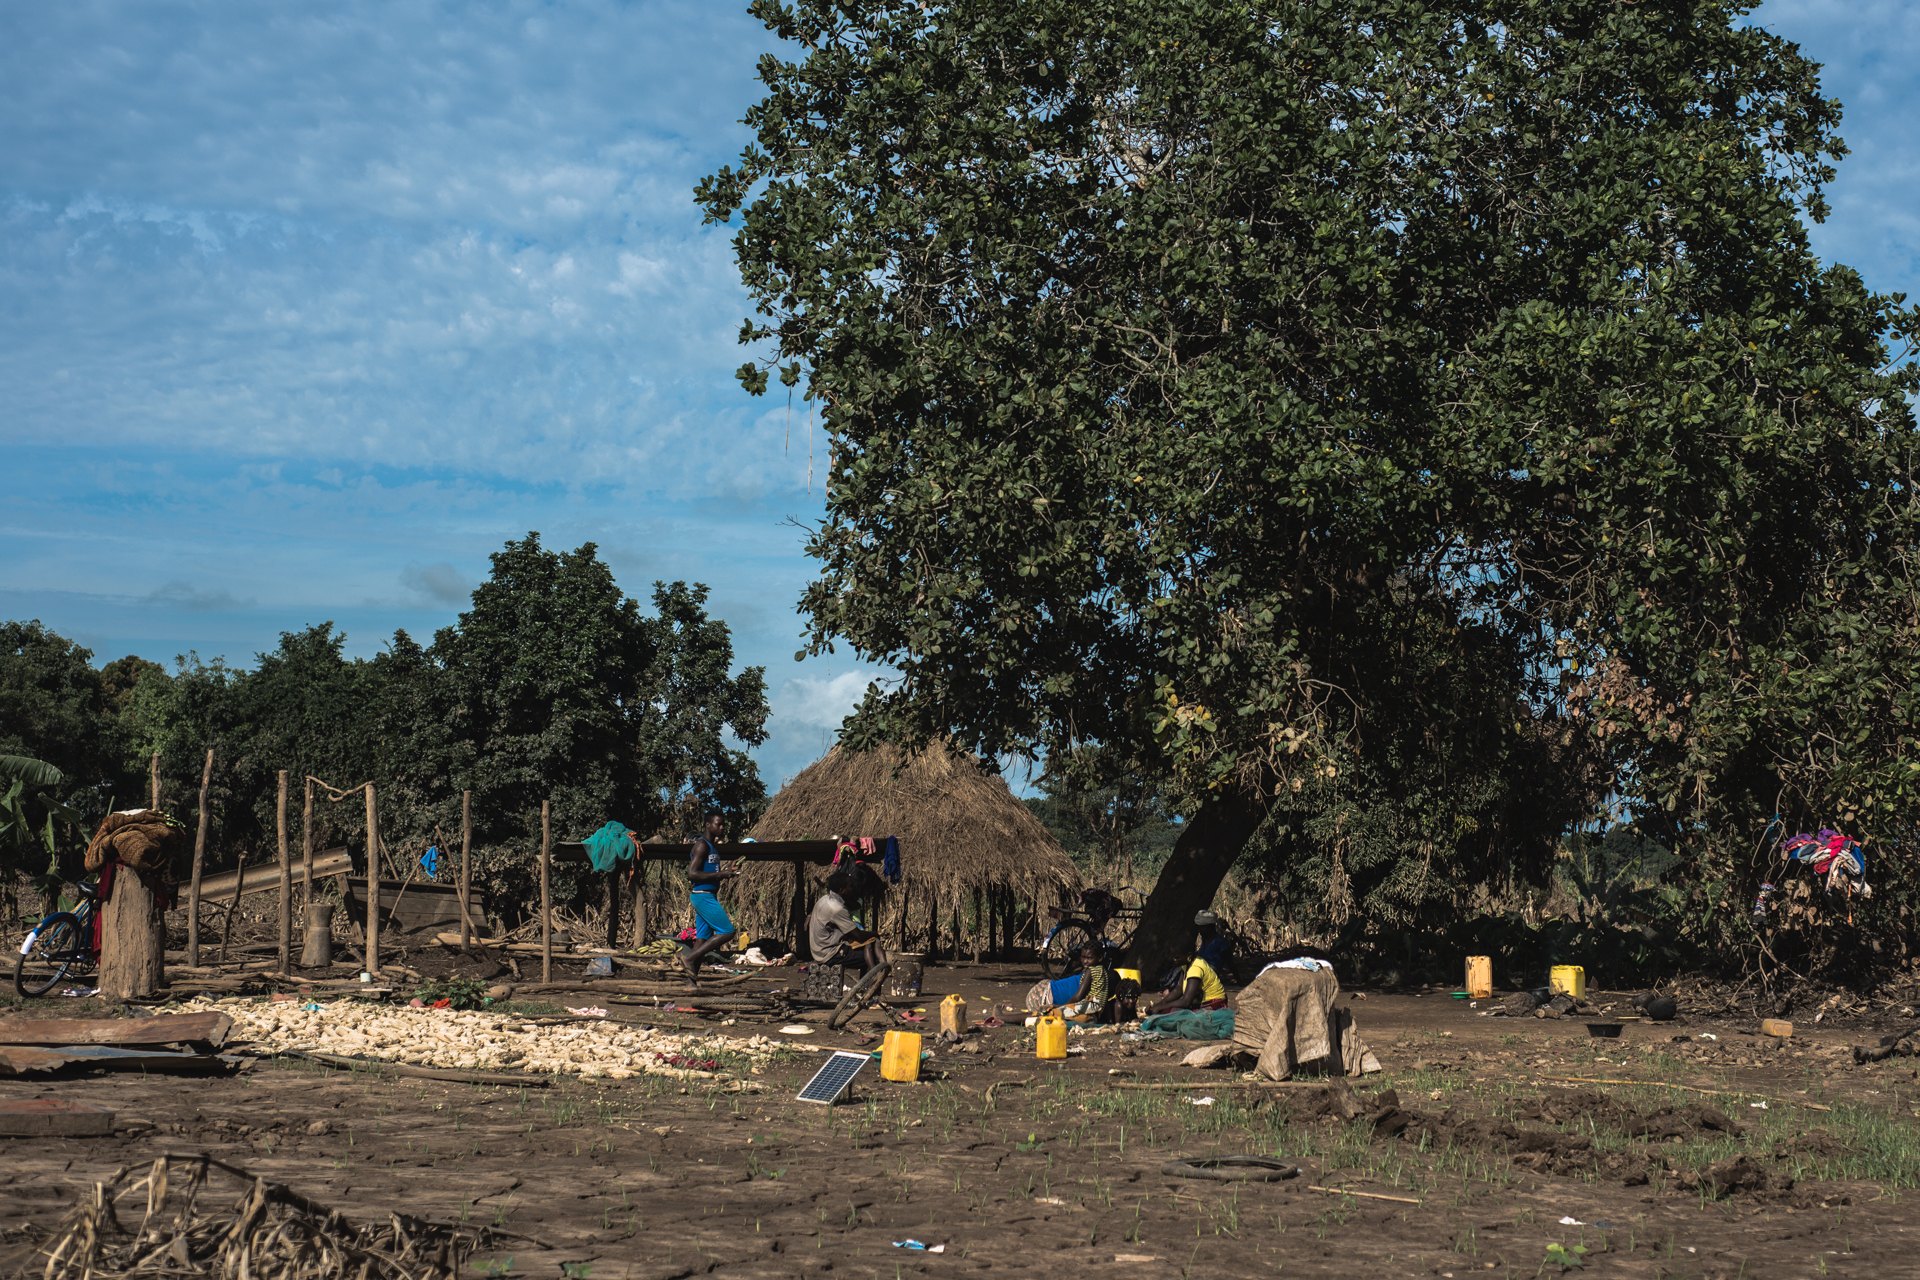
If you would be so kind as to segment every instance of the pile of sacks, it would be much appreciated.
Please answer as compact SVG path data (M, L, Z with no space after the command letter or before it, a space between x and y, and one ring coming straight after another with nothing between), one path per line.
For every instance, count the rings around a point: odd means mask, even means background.
M326 1052L436 1068L563 1073L622 1080L643 1075L724 1081L733 1077L724 1071L695 1069L674 1064L708 1060L722 1050L746 1056L755 1071L779 1045L760 1035L743 1041L714 1036L679 1034L660 1029L617 1022L589 1022L541 1026L496 1013L387 1007L352 1000L314 1006L296 1002L262 1003L205 997L195 1002L231 1015L235 1023L232 1041L246 1040L262 1050Z

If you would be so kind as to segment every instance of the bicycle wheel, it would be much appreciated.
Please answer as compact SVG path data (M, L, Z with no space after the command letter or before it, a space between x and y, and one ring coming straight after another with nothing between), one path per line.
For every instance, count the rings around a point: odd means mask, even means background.
M13 984L20 996L28 998L42 996L52 989L86 959L81 922L73 914L62 912L48 916L35 930L28 944L16 958Z
M828 1020L828 1030L837 1030L863 1008L868 997L877 990L891 969L891 960L877 965L867 973L856 986L845 993Z
M1093 935L1083 926L1078 924L1066 924L1058 928L1048 937L1039 957L1043 976L1049 979L1057 979L1075 976L1082 971L1081 948L1094 941Z

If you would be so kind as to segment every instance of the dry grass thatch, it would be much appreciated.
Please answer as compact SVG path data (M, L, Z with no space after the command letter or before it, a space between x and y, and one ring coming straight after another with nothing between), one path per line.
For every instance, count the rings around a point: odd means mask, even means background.
M836 746L783 787L751 834L761 840L819 839L840 836L896 836L901 842L903 882L888 893L878 914L882 936L905 949L995 951L1036 939L1016 936L1035 909L1064 899L1080 887L1080 874L1067 854L997 774L981 768L976 758L936 742L911 758L892 746L858 754ZM825 878L825 869L810 867L800 886L789 863L751 863L727 895L739 921L753 933L775 932L794 938Z

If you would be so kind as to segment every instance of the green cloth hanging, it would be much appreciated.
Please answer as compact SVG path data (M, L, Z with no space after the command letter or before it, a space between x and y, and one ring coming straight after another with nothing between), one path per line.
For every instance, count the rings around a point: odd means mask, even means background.
M635 848L629 828L616 821L609 821L600 829L585 839L583 843L594 870L603 872L613 870L617 861L634 858Z

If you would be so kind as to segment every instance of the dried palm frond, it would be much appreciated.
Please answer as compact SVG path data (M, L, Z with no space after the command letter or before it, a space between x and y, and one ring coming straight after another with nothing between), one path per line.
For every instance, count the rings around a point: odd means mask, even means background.
M47 1258L36 1280L91 1280L95 1277L136 1277L140 1280L203 1280L296 1280L455 1280L474 1250L490 1247L491 1237L527 1238L481 1226L433 1222L393 1212L383 1223L359 1223L288 1188L208 1156L171 1154L155 1159L140 1177L130 1165L100 1184L69 1213L40 1252ZM246 1184L237 1199L225 1208L204 1208L200 1201L215 1170ZM137 1228L126 1229L117 1211L122 1200L145 1191L145 1211ZM23 1268L17 1280L33 1275Z

